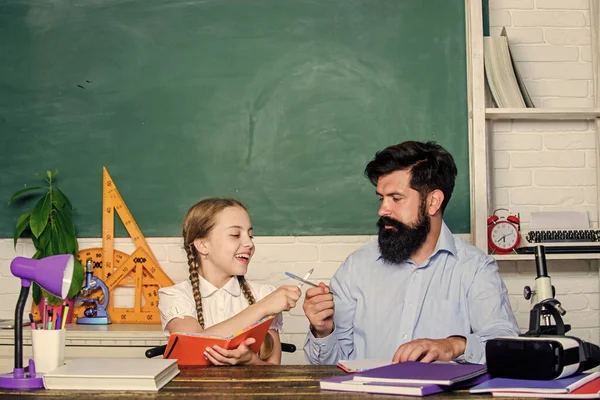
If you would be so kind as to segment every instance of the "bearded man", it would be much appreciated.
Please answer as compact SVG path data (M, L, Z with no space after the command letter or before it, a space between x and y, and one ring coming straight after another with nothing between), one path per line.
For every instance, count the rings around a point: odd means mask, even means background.
M350 255L337 270L330 283L331 291L322 281L318 287L307 290L303 308L311 326L304 345L305 359L312 364L334 364L341 359L387 359L393 362L417 361L426 362L461 359L474 363L485 363L485 341L500 336L515 336L520 333L508 299L507 290L500 276L494 259L451 233L443 220L443 213L451 197L457 172L453 157L439 144L408 141L381 150L365 168L365 175L375 187L380 202L378 228L378 241L365 245Z

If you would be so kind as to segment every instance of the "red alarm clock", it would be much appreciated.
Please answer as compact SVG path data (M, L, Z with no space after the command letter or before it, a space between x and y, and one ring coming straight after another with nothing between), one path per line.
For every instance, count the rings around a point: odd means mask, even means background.
M503 218L495 214L499 211L504 211L509 212L509 210L500 208L494 211L493 215L489 217L487 221L488 227L488 247L491 254L506 254L510 253L518 246L520 239L520 221L517 215L509 215Z

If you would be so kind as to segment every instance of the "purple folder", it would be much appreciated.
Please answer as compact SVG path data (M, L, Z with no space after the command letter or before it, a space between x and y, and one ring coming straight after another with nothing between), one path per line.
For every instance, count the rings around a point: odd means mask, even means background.
M431 363L409 362L403 362L372 369L354 374L354 380L361 381L399 383L451 385L485 374L488 368L485 365L475 364L442 363L442 362Z
M409 396L423 396L443 392L447 392L468 387L479 384L490 378L488 374L484 374L469 380L460 382L455 385L447 386L432 384L419 384L399 383L360 381L354 380L352 375L348 375L324 379L320 380L320 388L324 390L345 391L371 393L400 395Z

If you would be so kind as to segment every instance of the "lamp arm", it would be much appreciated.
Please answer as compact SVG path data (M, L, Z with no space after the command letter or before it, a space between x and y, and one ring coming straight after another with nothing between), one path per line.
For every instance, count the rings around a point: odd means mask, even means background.
M30 283L23 280L15 311L14 337L15 343L14 369L23 369L23 315L30 288Z

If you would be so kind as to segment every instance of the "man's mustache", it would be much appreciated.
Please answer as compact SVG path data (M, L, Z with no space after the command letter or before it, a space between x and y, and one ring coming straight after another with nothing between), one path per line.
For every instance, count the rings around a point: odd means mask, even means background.
M389 217L380 217L377 223L378 228L381 229L385 229L386 226L391 227L392 227L396 230L402 230L407 228L407 226L403 223L399 221Z

